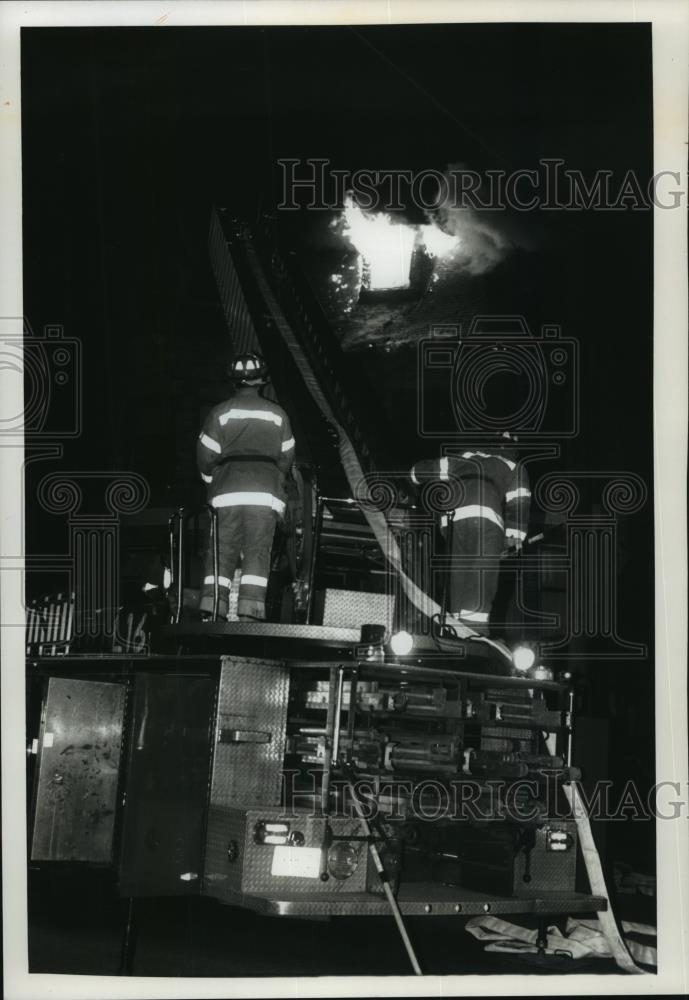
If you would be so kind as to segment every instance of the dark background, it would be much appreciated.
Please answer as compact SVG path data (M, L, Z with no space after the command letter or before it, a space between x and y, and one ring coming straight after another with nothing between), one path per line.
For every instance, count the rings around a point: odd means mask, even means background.
M89 467L138 469L149 479L155 499L167 499L188 485L189 454L178 447L208 396L214 402L226 392L219 367L227 356L228 338L208 262L207 239L210 210L215 203L250 221L272 208L280 180L279 157L328 157L334 168L439 170L459 161L476 170L536 168L541 157L561 157L568 169L613 171L617 184L629 169L644 183L652 172L650 26L609 24L255 29L25 29L22 33L25 315L36 330L53 321L84 343L86 408L83 435L66 453ZM539 233L540 250L514 253L491 277L490 312L522 312L536 331L542 320L561 324L565 336L578 338L582 347L582 430L572 459L587 469L627 468L647 476L651 450L652 212L526 212L519 224L525 234ZM291 230L317 226L319 219L283 215ZM398 359L392 359L391 378L400 377Z
M280 198L279 158L329 158L334 169L441 169L460 162L473 169L536 169L541 158L558 158L590 179L596 170L612 170L614 192L632 169L644 189L652 171L652 81L650 24L499 25L352 28L24 29L22 33L22 99L25 314L35 331L55 322L82 344L84 409L81 436L66 442L58 469L133 470L150 483L152 508L164 509L201 498L193 451L202 412L229 393L224 371L231 344L208 260L207 237L212 205L251 222ZM652 474L652 211L531 211L515 221L531 250L517 249L488 274L464 280L463 321L476 311L523 315L536 334L542 322L559 324L580 350L580 434L562 446L561 471L634 472L648 484L649 500L641 512L620 518L619 579L620 630L623 637L652 644L653 601ZM360 392L375 401L405 468L415 459L416 351L410 347L391 352L362 352ZM331 248L330 213L278 213L280 227L310 250ZM27 522L29 551L65 550L56 518L35 508ZM29 497L52 464L41 460L28 468ZM583 495L584 513L601 499L594 483Z
M274 208L280 157L328 157L335 168L439 170L459 161L474 169L535 169L542 157L556 157L590 177L599 169L611 170L618 180L633 169L644 186L652 171L652 81L650 24L547 25L543 24L342 28L22 29L22 86L24 312L35 332L55 322L82 344L84 408L82 434L66 444L61 462L39 461L28 469L28 552L63 551L62 529L32 501L38 481L52 469L131 470L144 474L151 487L151 506L165 509L198 495L193 449L202 410L228 394L223 372L230 342L208 261L207 240L211 206L220 205L250 222ZM469 300L488 304L490 313L523 313L534 329L550 321L579 342L581 354L581 433L563 447L563 469L586 471L631 471L644 478L652 498L652 212L525 212L519 226L538 235L536 249L514 253L470 289ZM653 679L650 663L606 665L606 693L598 712L611 720L611 771L649 783L653 775ZM622 520L618 586L619 630L624 638L653 645L653 524L650 498L644 510ZM380 391L388 418L408 406L415 353L399 351L362 367L362 391ZM632 864L652 865L652 841L645 833L627 843ZM294 238L321 225L301 214L284 222Z

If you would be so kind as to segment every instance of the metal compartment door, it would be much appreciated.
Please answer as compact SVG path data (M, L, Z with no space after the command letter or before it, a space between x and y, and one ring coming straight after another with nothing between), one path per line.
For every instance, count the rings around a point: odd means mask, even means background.
M215 677L142 674L135 679L128 761L126 771L126 799L122 824L119 890L123 896L189 895L198 892L202 864L208 791L212 724L217 681Z
M38 743L38 755L31 861L77 861L109 864L112 860L126 691L124 684L53 677L48 680L43 717Z
M278 805L280 801L286 737L286 727L289 686L289 669L280 662L246 658L223 657L219 690L205 856L203 893L220 897L235 875L228 863L228 842L232 839L231 830L236 808L266 805Z

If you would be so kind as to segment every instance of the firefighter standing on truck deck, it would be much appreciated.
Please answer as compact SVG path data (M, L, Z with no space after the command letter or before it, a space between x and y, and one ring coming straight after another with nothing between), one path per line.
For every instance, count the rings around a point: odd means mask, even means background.
M418 486L425 482L459 480L463 490L462 504L441 519L442 526L452 534L448 544L452 554L447 623L456 622L483 633L487 632L491 609L498 588L499 572L499 559L506 549L520 550L525 539L528 525L531 493L526 469L518 460L516 452L510 445L517 440L506 431L495 445L468 450L459 455L419 461L411 470L411 481Z
M268 382L267 370L262 358L255 354L243 354L236 358L229 369L231 377L238 387L234 397L212 409L205 421L197 445L197 462L203 480L208 486L208 501L217 510L219 559L218 572L219 597L218 617L227 618L230 588L235 570L240 561L242 570L238 598L238 615L240 620L265 618L265 602L276 521L284 515L286 498L284 480L292 465L295 445L287 415L279 405L262 397L259 389ZM200 610L208 619L213 608L214 590L213 553L210 544L206 554Z

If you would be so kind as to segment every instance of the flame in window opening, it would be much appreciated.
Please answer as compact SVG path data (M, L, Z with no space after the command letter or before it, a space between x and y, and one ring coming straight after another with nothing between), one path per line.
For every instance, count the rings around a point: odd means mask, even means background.
M461 244L459 238L444 232L435 225L429 224L420 226L396 222L386 213L365 213L348 194L341 218L343 235L350 241L357 251L363 264L365 287L371 290L391 290L408 288L410 284L410 272L414 250L419 245L423 245L429 256L438 258L447 256ZM330 279L337 283L337 275Z
M416 227L396 223L386 214L367 214L350 198L345 201L343 233L354 246L363 259L367 287L372 290L405 288L409 286L411 261L416 239Z

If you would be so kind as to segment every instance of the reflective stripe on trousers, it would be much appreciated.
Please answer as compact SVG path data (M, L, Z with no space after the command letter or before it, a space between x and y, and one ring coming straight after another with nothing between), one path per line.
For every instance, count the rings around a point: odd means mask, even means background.
M268 506L244 506L232 505L218 509L218 535L219 577L231 580L241 559L242 572L238 594L238 614L259 618L265 618L265 598L270 569L271 552L277 514ZM204 582L200 607L202 611L212 611L213 591L213 558L210 544L206 554ZM229 589L221 588L218 612L221 617L227 616Z
M219 587L230 588L231 586L231 581L227 576L218 575L218 583ZM214 575L212 573L204 578L204 586L207 585L213 586L215 579Z

